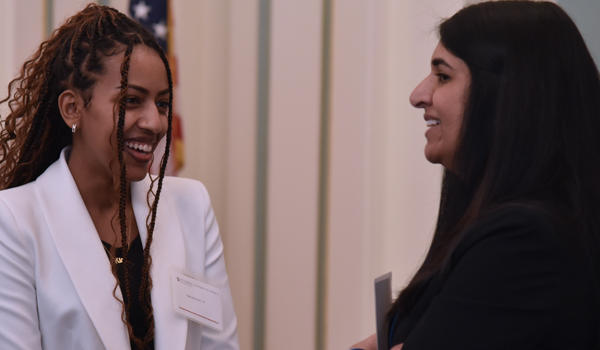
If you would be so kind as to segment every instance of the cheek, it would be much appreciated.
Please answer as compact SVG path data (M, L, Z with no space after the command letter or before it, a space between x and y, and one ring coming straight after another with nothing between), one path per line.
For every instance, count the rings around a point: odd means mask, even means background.
M464 112L463 94L441 94L436 96L436 101L434 101L438 115L442 122L436 141L431 146L430 152L435 153L439 156L452 159L458 147ZM447 167L451 165L441 161L443 159L435 159Z
M448 138L448 151L451 159L454 157L456 153L460 143L460 137L464 112L464 105L461 103L456 103L452 111L452 115L448 115L448 127L446 131Z
M135 110L128 109L130 110L126 110L125 117L124 126L124 130L127 131L128 130L136 124L138 119L139 119L138 112ZM119 117L118 111L115 117L115 123L118 123Z
M454 134L456 131L457 135L461 127L463 118L465 105L464 100L465 96L462 94L453 93L451 94L441 94L437 95L434 104L441 120L442 120L442 125L445 130Z
M168 128L168 119L167 117L163 117L162 119L161 117L162 127L162 132L160 137L162 138L163 137L166 135Z
M116 128L118 120L114 118L113 112L112 108L106 107L104 108L99 108L93 111L93 113L89 116L93 118L93 125L89 125L90 127L89 133L92 134L95 139L100 139L108 142L111 137L116 137Z
M464 116L465 108L465 94L461 93L454 96L451 108L451 113L448 117L451 123L453 136L458 139L462 126Z

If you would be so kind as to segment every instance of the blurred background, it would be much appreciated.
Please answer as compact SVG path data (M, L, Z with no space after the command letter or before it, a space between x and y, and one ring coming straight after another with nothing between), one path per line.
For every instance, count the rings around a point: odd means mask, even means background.
M402 288L423 259L435 225L442 168L426 162L423 155L425 124L422 111L412 108L407 100L411 91L428 73L430 57L437 42L436 23L472 1L456 0L171 0L169 19L152 27L158 35L168 36L172 62L178 69L176 103L181 125L177 175L202 181L208 187L221 230L238 321L241 347L248 350L309 349L323 350L344 349L375 331L373 279L392 270L394 292ZM7 84L43 40L70 15L82 9L89 0L1 0L0 5L0 84L4 98ZM560 4L574 17L596 58L600 55L599 21L600 2L593 0L559 0ZM136 1L139 20L157 10L152 0ZM129 14L130 0L97 0L98 4L109 5Z

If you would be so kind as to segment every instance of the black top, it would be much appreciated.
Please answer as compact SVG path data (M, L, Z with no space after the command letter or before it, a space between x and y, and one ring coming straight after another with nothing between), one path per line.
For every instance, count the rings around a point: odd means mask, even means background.
M390 326L390 347L404 342L403 350L491 349L532 350L567 349L571 350L598 349L600 326L599 291L595 288L591 259L580 231L567 224L562 224L540 211L520 206L512 206L495 212L471 226L451 257L448 269L430 279L410 313L402 318L396 317Z
M130 322L134 333L138 338L143 339L147 333L149 328L146 320L147 314L142 308L139 301L139 293L141 281L143 262L143 248L139 234L131 243L128 253L128 261L131 265L129 270L130 276L130 294L132 298L130 309ZM128 304L127 295L125 288L124 273L122 268L122 264L117 264L117 275L119 280L119 284L123 297L124 302ZM115 248L115 254L117 258L122 257L122 248ZM154 340L152 340L146 349L154 350ZM103 241L103 245L110 251L111 245ZM137 349L133 341L131 341L131 349Z

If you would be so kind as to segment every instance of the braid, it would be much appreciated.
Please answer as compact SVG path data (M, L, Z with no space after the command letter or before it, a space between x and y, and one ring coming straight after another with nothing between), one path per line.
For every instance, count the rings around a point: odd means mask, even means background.
M54 97L54 93L50 94L49 98L47 98L49 94L49 85L53 75L51 72L45 77L40 93L38 104L38 113L34 116L31 127L32 133L30 133L25 143L23 153L20 160L20 164L24 163L28 158L31 153L31 150L38 146L44 125L47 120L47 118L51 105L50 101L52 101ZM43 113L39 114L39 108L43 108Z
M51 106L50 102L54 96L52 94L49 99L50 100L46 100L46 95L48 94L47 83L46 83L44 88L42 88L41 96L40 101L40 108L43 108L41 113L38 111L34 117L31 124L31 131L26 140L24 146L23 153L19 161L18 167L24 165L22 164L27 164L31 154L32 150L35 150L37 145L41 142L40 138Z
M83 79L83 74L82 74L80 65L81 63L79 59L78 54L82 51L80 47L84 31L80 26L78 29L77 35L73 37L71 41L70 52L71 62L73 66L75 76L73 77L76 79Z
M157 189L154 198L149 215L149 223L147 219L147 238L145 247L139 298L142 306L147 314L147 319L150 324L149 330L144 340L145 345L154 337L154 324L152 304L150 302L150 293L152 286L152 281L149 272L151 267L152 261L150 253L150 247L152 243L158 205L169 156L172 134L173 87L172 74L168 61L162 49L157 45L153 47L159 54L166 68L169 88L168 117L168 126L166 136L165 150L160 163ZM150 195L156 178L152 180L151 189L147 195Z
M19 161L19 166L30 163L30 156L33 149L34 153L38 148L37 146L43 141L41 137L45 129L44 127L47 122L47 118L51 107L50 101L54 98L54 94L51 94L49 100L44 105L43 112L36 114L33 120L31 128L32 130L29 135L25 143L23 155ZM26 181L29 179L23 179Z
M134 341L137 347L141 345L141 341L134 335L130 320L131 320L130 309L131 308L130 265L128 259L129 244L127 234L127 225L126 208L127 190L126 167L124 160L124 126L126 110L125 101L125 97L128 87L128 75L130 59L133 48L133 44L129 42L124 55L124 61L121 68L121 82L119 99L119 116L117 126L117 136L118 158L120 167L118 211L120 227L122 252L122 266L125 284L123 289L125 293L125 301L123 311L123 319L127 327L130 339Z

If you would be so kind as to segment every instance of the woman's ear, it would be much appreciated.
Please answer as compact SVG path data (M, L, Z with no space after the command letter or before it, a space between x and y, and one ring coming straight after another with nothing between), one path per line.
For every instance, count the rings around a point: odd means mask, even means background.
M62 118L65 122L69 128L73 128L73 124L80 126L81 113L83 112L84 102L82 98L76 91L70 90L66 90L58 97L58 103Z

